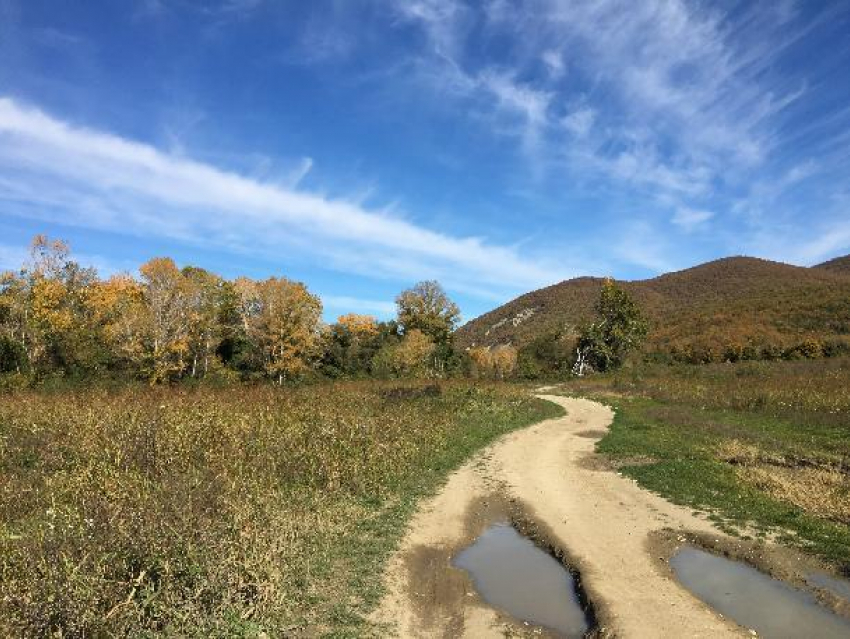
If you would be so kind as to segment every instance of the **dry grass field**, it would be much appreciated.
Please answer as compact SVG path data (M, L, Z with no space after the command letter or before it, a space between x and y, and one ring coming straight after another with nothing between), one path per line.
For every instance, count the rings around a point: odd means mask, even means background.
M292 388L246 387L191 391L171 388L143 388L112 391L19 392L1 396L0 413L0 635L90 637L104 635L258 636L261 632L359 634L366 632L361 616L377 601L379 585L374 578L402 529L417 497L428 491L472 451L512 428L558 413L555 407L508 386L445 383L438 385L365 382Z

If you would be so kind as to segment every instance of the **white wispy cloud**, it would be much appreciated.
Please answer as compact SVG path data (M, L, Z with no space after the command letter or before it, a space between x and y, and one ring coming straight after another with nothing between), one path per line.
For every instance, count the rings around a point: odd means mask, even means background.
M423 84L440 102L451 96L477 105L465 111L480 119L489 115L500 125L488 128L500 135L514 135L536 175L541 167L565 173L573 184L589 184L607 193L617 192L655 205L656 219L666 218L687 232L705 226L715 211L741 215L749 237L759 236L779 210L799 214L787 201L797 186L827 166L833 171L850 169L850 158L840 132L807 149L821 164L795 158L792 169L785 168L801 148L798 131L850 126L850 113L840 107L810 120L797 117L819 86L802 71L782 74L782 57L835 15L836 7L802 13L794 0L735 8L697 0L522 0L491 0L480 5L452 0L429 0L424 3L386 0L406 16L407 23L419 24L429 43L415 60ZM498 67L480 56L482 37L486 43L496 38L504 52ZM569 82L562 79L566 70L564 52L569 52ZM735 194L750 193L735 203ZM636 253L636 264L648 262Z
M595 111L591 108L585 107L573 111L562 117L561 124L574 135L580 138L586 137L591 130L596 118Z
M850 223L843 220L823 230L816 237L786 247L783 259L806 265L811 265L829 259L846 250L850 245Z
M675 270L676 265L669 257L670 249L664 237L647 221L637 220L627 224L621 233L611 244L609 249L613 255L622 261L639 266L655 274L659 274Z
M715 215L711 211L686 208L681 208L677 210L672 219L673 224L677 225L687 232L691 232L707 223Z
M249 13L254 11L260 7L266 0L224 0L217 8L218 11L226 13Z
M540 57L546 68L551 78L555 79L559 79L564 76L567 68L562 53L556 49L550 49L543 51Z
M532 154L537 152L540 141L540 137L549 120L548 112L552 97L551 93L534 88L517 81L511 74L487 69L476 78L475 86L480 87L491 94L496 101L497 107L507 114L520 118L520 134L526 151Z
M399 20L409 22L417 23L423 26L435 53L440 56L455 57L462 44L471 10L465 3L459 0L390 0L390 4Z
M809 266L850 252L850 189L844 184L838 192L830 193L828 198L817 202L816 207L809 202L802 204L803 210L797 212L806 222L801 225L787 215L757 218L755 233L746 240L746 250L753 255L805 266ZM769 206L771 194L763 194L764 200L756 200L754 206ZM794 177L803 174L793 168L785 175Z
M301 159L299 164L289 175L287 180L289 188L296 188L312 169L314 164L312 158L306 157Z
M610 106L596 117L603 119L591 148L598 157L597 168L610 165L610 149L624 146L639 165L654 165L668 177L654 182L657 189L682 191L682 184L692 182L695 172L723 180L735 180L736 171L760 166L778 142L776 132L782 112L805 94L805 83L786 86L770 72L793 34L783 32L787 8L780 13L757 7L734 19L718 8L698 2L650 0L638 3L616 0L537 0L517 29L516 36L542 33L537 42L557 41L579 54L574 57L585 76L606 89ZM614 171L627 184L642 185L641 172ZM737 29L746 29L752 36L740 38ZM654 149L662 146L667 150L661 156ZM635 136L644 138L635 145ZM581 171L585 165L572 165Z
M814 224L812 228L803 233L794 228L784 224L778 224L771 228L764 228L747 243L747 253L764 258L804 266L810 266L847 253L850 248L850 223L847 216L850 211L850 201L843 207L843 214L837 218L831 216L827 223Z
M146 236L158 236L272 258L297 255L315 260L320 266L398 280L437 277L456 289L488 294L519 290L552 282L571 274L563 265L521 257L513 247L495 245L474 237L456 237L431 230L380 210L371 210L345 199L335 199L285 186L268 184L186 158L172 156L153 147L98 131L74 126L5 97L0 100L0 196L9 212L61 223Z

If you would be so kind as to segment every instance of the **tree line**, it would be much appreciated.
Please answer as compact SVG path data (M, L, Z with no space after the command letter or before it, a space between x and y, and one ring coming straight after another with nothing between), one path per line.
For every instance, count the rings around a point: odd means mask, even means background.
M423 281L396 296L397 317L383 322L369 315L346 314L329 326L322 321L322 301L303 284L280 276L257 280L241 277L231 280L192 265L180 269L170 257L153 258L139 268L139 278L121 274L101 279L94 268L85 268L71 258L67 243L38 235L31 244L30 259L19 271L0 273L0 375L30 382L59 377L81 379L102 376L142 379L155 383L197 379L225 381L267 379L280 383L312 377L442 377L457 375L499 379L548 376L570 370L580 375L589 370L604 371L619 365L627 352L637 347L646 333L645 322L631 299L610 281L604 285L597 308L599 321L588 325L571 340L538 340L520 349L508 344L457 351L452 337L460 319L460 310L436 281Z
M397 296L398 317L383 323L370 316L349 314L328 327L322 323L322 301L303 284L280 276L256 281L242 276L230 281L200 267L179 268L171 258L154 258L139 267L139 279L123 274L101 279L93 268L84 268L71 258L67 243L40 235L32 240L30 261L17 272L0 273L0 372L40 378L56 375L82 377L105 373L122 373L156 382L193 378L248 379L266 377L280 383L317 373L333 377L367 374L406 376L446 370L456 365L450 339L461 314L437 282L423 282Z

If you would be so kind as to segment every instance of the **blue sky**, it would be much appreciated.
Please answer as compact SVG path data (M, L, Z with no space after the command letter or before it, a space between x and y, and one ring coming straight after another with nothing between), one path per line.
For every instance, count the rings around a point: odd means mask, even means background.
M458 0L177 0L115 1L0 0L0 269L19 266L31 236L40 231L70 240L76 257L106 274L132 270L151 256L165 255L233 277L283 275L305 282L324 298L327 320L349 310L391 316L396 292L422 279L440 279L469 319L523 292L582 274L643 278L727 255L748 254L807 266L850 251L850 3L821 1L549 0L465 2Z

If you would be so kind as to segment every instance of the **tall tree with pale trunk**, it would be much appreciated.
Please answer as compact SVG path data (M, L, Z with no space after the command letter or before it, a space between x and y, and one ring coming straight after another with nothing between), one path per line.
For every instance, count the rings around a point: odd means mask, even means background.
M317 296L311 294L303 284L286 279L273 277L260 282L253 282L244 277L237 280L236 287L239 294L244 324L248 338L261 354L265 372L281 384L284 380L298 377L308 369L312 359L316 357L319 340L319 327L322 309L321 302Z
M184 278L187 298L187 310L189 318L189 347L191 362L190 376L195 377L209 372L211 360L215 359L215 350L222 337L221 313L224 302L224 282L220 277L201 268L193 267L185 267L182 272Z
M148 343L151 358L149 372L152 381L165 381L176 376L182 375L186 368L189 351L190 320L188 286L181 272L171 258L155 258L142 265L139 269L142 276L147 315Z

